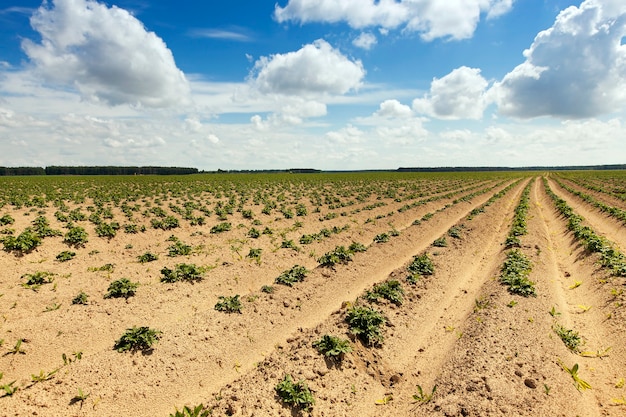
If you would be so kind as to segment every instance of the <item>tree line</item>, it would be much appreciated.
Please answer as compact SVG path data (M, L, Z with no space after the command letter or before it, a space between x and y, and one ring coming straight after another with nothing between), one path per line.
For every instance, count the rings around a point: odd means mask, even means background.
M176 167L138 166L50 166L45 168L39 167L0 167L0 176L19 176L42 175L185 175L199 173L197 168Z

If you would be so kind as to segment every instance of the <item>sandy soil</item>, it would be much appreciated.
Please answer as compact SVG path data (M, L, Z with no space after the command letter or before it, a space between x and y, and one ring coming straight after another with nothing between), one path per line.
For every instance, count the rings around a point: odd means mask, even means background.
M251 206L253 213L275 232L255 239L246 237L251 221L239 218L230 233L210 234L215 218L201 228L187 225L169 232L152 230L136 235L120 234L109 241L90 234L90 241L71 262L55 262L55 255L68 248L60 238L47 238L41 248L23 257L0 253L0 313L4 355L0 357L1 385L13 381L21 388L11 396L0 397L0 416L116 416L122 413L143 416L166 416L185 405L205 404L217 416L278 416L307 415L282 404L274 388L288 374L306 382L315 398L312 416L484 416L489 415L622 416L626 407L615 400L624 399L626 370L623 280L610 277L572 237L537 178L532 185L527 235L521 237L523 251L534 263L530 278L536 283L538 296L526 298L510 294L497 278L506 253L504 245L521 192L530 179L525 179L471 220L465 216L513 181L450 185L461 193L397 213L405 203L386 198L384 206L320 222L324 212L293 219L261 215L259 206ZM351 305L368 304L360 297L373 285L391 279L400 280L405 293L401 306L386 302L373 305L387 317L381 346L368 346L350 333L344 316ZM151 352L118 353L112 345L131 326L148 326L163 332ZM588 224L624 248L620 228L551 182L551 188L587 219ZM201 282L160 283L160 269L183 262L211 267ZM369 246L366 252L354 254L354 262L329 268L319 267L316 258L338 246L355 241ZM325 333L350 339L352 350L339 361L326 360L312 345ZM414 256L425 253L435 262L435 274L421 278L415 286L406 282L407 266ZM110 282L123 276L140 283L136 296L126 299L103 299ZM274 278L297 263L311 270L304 281L290 287L273 284ZM578 332L583 340L582 354L570 352L553 330L556 323ZM34 291L23 287L21 275L43 270L55 273L53 282ZM227 314L213 310L219 296L241 295L243 314ZM310 245L297 244L300 235L349 224L349 229ZM196 248L194 255L173 258L166 256L171 233ZM562 364L571 368L577 362L580 376L592 389L578 391ZM11 211L18 231L29 225L35 213L25 217L23 209ZM453 200L481 188L497 186L488 192L453 205ZM375 236L393 229L401 232L386 243L372 243ZM82 290L90 295L88 305L71 305L72 298ZM147 251L160 255L157 261L141 265L136 258ZM250 248L262 248L261 262L245 258ZM430 402L416 400L419 385L427 395L437 386ZM283 239L293 239L301 250L279 248ZM445 234L455 224L462 231L459 240ZM32 376L56 371L48 380L33 383ZM448 247L433 247L434 239L447 235ZM112 272L92 270L108 263L116 264ZM274 285L273 294L261 292L262 285ZM21 338L23 353L10 352ZM430 220L413 224L428 212L434 214ZM78 402L79 389L89 397ZM52 207L46 216L54 221ZM63 364L62 354L72 362Z

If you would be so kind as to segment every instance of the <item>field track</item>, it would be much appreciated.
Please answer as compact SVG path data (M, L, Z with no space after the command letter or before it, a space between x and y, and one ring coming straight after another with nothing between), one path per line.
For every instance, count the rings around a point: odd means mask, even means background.
M50 415L115 416L121 413L143 416L166 416L185 405L205 404L214 415L257 416L288 416L301 414L279 401L274 388L287 373L307 383L315 399L312 416L457 416L516 415L539 416L622 416L626 409L620 402L626 395L626 351L624 278L613 277L573 236L545 190L540 176L520 179L486 179L448 184L455 195L435 192L421 198L433 200L399 212L405 203L388 199L385 205L320 222L310 211L300 228L291 228L292 221L275 217L264 223L291 240L323 228L350 226L310 246L298 243L299 251L280 247L280 238L263 236L257 240L246 238L247 226L219 235L200 235L188 226L165 233L150 230L144 235L121 235L107 241L94 236L82 251L94 254L64 263L49 261L65 247L60 237L52 238L35 251L22 257L0 253L4 273L0 279L0 307L4 356L0 356L1 385L15 380L20 389L11 396L0 397L0 416ZM508 251L504 244L523 190L530 183L527 235L520 236L521 250L530 260L537 297L511 294L498 278ZM353 305L367 304L361 297L376 284L398 279L405 293L400 306L386 301L371 304L387 318L380 346L370 346L352 335L344 317ZM549 178L548 186L580 215L589 226L624 250L626 239L623 225L565 191ZM118 353L111 347L123 330L137 324L161 330L160 341L147 353ZM190 261L211 267L199 283L159 283L160 268ZM353 350L340 361L327 360L311 345L325 333L349 339ZM318 256L353 241L367 245L367 252L354 253L352 262L328 267L319 265ZM135 296L127 299L101 299L111 281L123 276L141 283ZM407 267L415 256L427 254L434 264L435 274L420 277L414 286L407 282ZM169 233L202 249L186 257L169 259L165 255ZM35 292L20 285L21 275L44 269L57 274L53 284L44 284ZM291 287L274 284L274 278L297 263L310 270L305 280ZM225 314L213 310L219 295L241 295L243 314ZM553 329L558 326L576 331L583 340L577 352L568 349ZM592 388L580 391L563 366L570 368L577 363L580 377ZM87 306L73 306L69 301L82 288L94 296ZM160 253L159 260L148 264L125 261L147 251ZM244 257L251 247L263 248L260 263ZM32 217L20 217L12 211L17 231L27 227ZM50 379L35 383L30 376L60 368ZM83 358L64 365L61 357L81 350ZM437 386L430 402L415 397L419 385L427 395ZM115 263L113 272L88 271L107 262ZM475 214L492 196L512 184L505 194ZM373 243L377 235L394 230L388 243ZM24 353L9 352L21 337ZM432 246L434 239L446 237L447 247ZM90 395L82 401L74 399L80 389ZM273 285L273 293L259 291L263 285ZM61 306L52 312L43 310L56 302ZM458 238L448 234L452 227L461 232Z

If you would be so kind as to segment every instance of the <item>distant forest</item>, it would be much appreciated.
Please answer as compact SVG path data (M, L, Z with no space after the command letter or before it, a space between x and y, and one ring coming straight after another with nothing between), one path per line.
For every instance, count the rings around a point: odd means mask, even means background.
M626 164L614 164L610 165L574 166L544 166L522 167L401 167L395 170L365 170L343 171L325 171L309 168L276 169L260 170L232 170L200 171L196 168L145 166L141 167L135 166L65 166L33 167L0 167L0 176L30 176L37 175L41 176L72 175L185 175L201 173L208 174L224 173L241 174L268 173L330 173L363 172L481 172L504 171L551 171L574 170L626 170Z
M50 175L48 176L60 175L181 175L194 174L199 172L197 168L171 167L143 166L144 167L130 166L50 166L45 168L39 167L0 167L0 176Z

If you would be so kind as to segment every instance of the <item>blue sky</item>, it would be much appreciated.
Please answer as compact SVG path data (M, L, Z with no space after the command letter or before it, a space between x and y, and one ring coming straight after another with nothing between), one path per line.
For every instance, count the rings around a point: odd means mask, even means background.
M304 167L324 169L394 169L401 166L506 166L604 164L626 163L626 4L621 0L586 0L582 2L539 0L274 0L215 2L122 0L105 2L90 0L5 0L0 7L0 166L93 165L177 165L207 169L266 169Z

